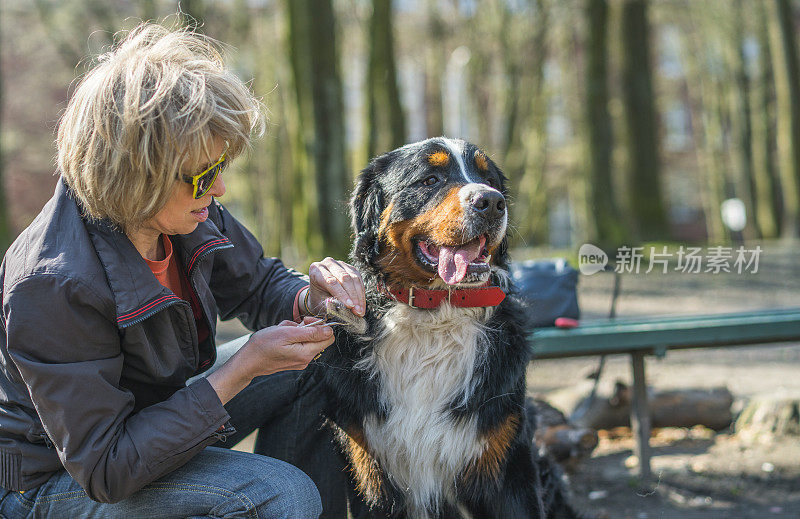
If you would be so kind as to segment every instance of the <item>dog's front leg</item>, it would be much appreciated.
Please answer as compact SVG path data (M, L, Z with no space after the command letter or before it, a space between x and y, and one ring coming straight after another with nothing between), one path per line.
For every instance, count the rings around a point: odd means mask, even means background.
M547 512L539 470L528 444L519 439L509 447L499 474L493 477L485 474L471 480L468 487L462 489L461 499L472 518L501 519L544 519L550 517Z
M491 500L490 507L495 511L490 517L514 519L580 519L584 517L570 505L564 484L561 478L561 472L555 462L532 451L535 446L522 441L509 450L499 495Z

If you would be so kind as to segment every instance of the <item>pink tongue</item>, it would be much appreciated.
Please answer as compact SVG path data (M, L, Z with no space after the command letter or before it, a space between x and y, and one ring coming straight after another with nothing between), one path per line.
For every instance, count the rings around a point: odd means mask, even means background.
M451 285L461 282L465 276L469 263L475 260L479 255L485 239L476 239L461 247L441 246L439 253L438 273L444 282Z

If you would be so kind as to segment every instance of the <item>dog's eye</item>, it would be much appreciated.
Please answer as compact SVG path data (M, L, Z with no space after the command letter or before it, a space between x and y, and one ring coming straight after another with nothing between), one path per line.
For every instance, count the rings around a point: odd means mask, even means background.
M434 175L432 175L428 177L421 181L422 185L427 186L431 186L437 183L440 180Z
M487 178L486 181L487 184L491 187L496 188L496 182L491 178Z

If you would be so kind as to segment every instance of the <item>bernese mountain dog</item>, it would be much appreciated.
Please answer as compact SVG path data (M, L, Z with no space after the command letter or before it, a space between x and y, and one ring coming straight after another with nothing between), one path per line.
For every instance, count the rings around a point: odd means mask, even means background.
M488 156L477 147L462 140L435 138L410 144L375 158L360 174L350 205L354 242L351 259L364 276L369 308L364 320L338 329L336 342L316 362L331 400L325 415L348 462L359 501L350 505L354 516L369 517L509 519L518 518L578 517L569 503L559 470L538 452L533 442L534 425L525 410L525 375L529 357L525 308L511 286L507 269L508 211L504 176ZM352 313L332 308L329 312L352 323Z

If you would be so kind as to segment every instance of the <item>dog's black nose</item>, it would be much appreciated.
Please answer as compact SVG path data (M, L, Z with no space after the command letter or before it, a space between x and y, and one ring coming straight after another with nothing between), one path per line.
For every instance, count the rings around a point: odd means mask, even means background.
M496 218L501 217L504 213L506 204L504 196L499 192L495 190L486 190L488 191L483 191L474 196L471 202L472 208L490 218Z

